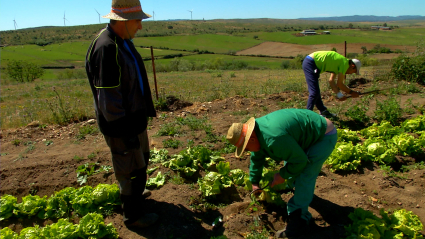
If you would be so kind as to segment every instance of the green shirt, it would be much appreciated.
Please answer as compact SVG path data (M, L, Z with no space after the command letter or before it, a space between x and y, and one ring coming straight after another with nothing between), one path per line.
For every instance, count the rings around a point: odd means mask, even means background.
M345 74L349 67L349 60L336 52L332 51L318 51L313 53L313 57L316 65L320 71L320 73L327 72L335 73L336 74L340 73Z
M286 165L280 169L280 175L286 179L290 179L299 175L303 170L309 160L305 152L318 141L322 139L326 131L327 126L326 119L315 112L305 109L283 109L271 113L256 119L255 132L259 140L261 148L259 151L251 153L250 166L250 181L257 184L261 179L266 156L278 162L285 161Z

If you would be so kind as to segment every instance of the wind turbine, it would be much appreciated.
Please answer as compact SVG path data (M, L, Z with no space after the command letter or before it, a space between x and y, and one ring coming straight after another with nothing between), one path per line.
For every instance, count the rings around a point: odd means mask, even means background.
M99 16L99 23L101 23L100 18L100 14L95 8L95 10Z
M192 10L188 10L191 14L191 19L192 21L192 16L193 8Z
M16 31L17 28L17 24L14 18L13 23L14 21L14 27Z
M64 22L64 26L66 26L65 21L65 20L69 22L67 18L66 20L65 14L65 10L64 13L64 18L63 16Z

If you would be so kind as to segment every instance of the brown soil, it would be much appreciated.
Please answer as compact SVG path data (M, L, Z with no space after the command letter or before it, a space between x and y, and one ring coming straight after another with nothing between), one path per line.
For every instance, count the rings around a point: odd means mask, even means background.
M76 181L76 169L78 165L88 162L97 162L103 165L111 165L109 150L101 134L87 137L83 140L75 140L79 126L90 123L86 121L65 126L49 125L43 129L36 124L17 129L3 130L1 134L1 194L10 194L20 198L32 192L38 195L50 195L68 186L79 187ZM143 230L129 230L122 224L122 215L119 209L105 219L107 223L112 222L117 229L121 238L207 238L224 234L229 238L241 238L254 228L259 229L265 227L273 233L286 225L286 209L264 204L257 206L258 212L253 207L247 190L239 188L232 188L224 192L217 200L226 206L208 210L194 209L203 207L199 204L200 193L195 179L186 179L186 184L176 184L169 182L160 189L153 190L152 194L146 201L146 211L159 213L159 222L152 226ZM340 174L332 173L325 166L317 180L315 196L310 208L314 221L311 232L302 238L342 238L344 234L344 226L351 222L347 215L359 206L377 214L381 208L388 210L404 208L418 215L425 225L425 170L413 170L405 174L407 179L396 177L386 177L377 165L367 165L356 172ZM217 135L226 135L230 123L245 120L247 116L240 113L245 111L262 115L279 109L279 103L289 101L295 94L288 92L264 96L255 99L236 97L210 102L188 104L172 102L173 111L158 112L161 116L152 121L149 132L151 146L161 148L164 137L154 136L163 123L174 121L175 116L193 115L197 117L207 116ZM42 226L55 222L50 220L28 219L11 219L0 222L0 227L7 226L18 232L23 228L37 224ZM95 175L89 178L88 185L95 186L100 183L117 183L113 173ZM240 168L248 172L249 158L236 159L231 153L224 157L229 161L232 169ZM178 138L182 143L192 139L196 144L201 144L206 132L187 132ZM412 97L415 104L424 105L425 99L417 94L401 96L403 102ZM339 104L332 96L324 94L325 105ZM407 164L424 158L399 158L400 163ZM219 227L213 228L212 223L220 215L225 220ZM159 171L163 173L169 172L170 176L177 175L172 171L161 166L153 175ZM30 141L35 142L35 148L31 150L24 144ZM177 149L168 149L170 154L178 153L186 144ZM358 81L357 89L364 89L364 82ZM284 201L288 201L292 194L282 194ZM86 157L92 153L96 154L95 159L90 160ZM20 145L16 146L11 143L15 140L21 140ZM75 156L82 157L82 161L76 162ZM307 99L307 91L302 97ZM50 140L53 144L46 146ZM254 221L260 224L256 227Z
M295 44L276 42L265 42L256 46L237 52L236 56L237 55L263 55L279 57L294 57L299 54L306 55L316 51L329 50L336 48L337 52L344 53L344 43L336 44L301 45ZM365 43L347 43L347 53L363 53L361 47L365 46L368 49L372 49L377 44ZM412 53L416 50L416 46L399 46L395 45L381 44L381 47L385 47L390 49L394 51L394 50L398 49L404 52L408 52ZM373 55L374 58L385 59L391 59L400 55L395 53L391 53L389 54L377 54Z

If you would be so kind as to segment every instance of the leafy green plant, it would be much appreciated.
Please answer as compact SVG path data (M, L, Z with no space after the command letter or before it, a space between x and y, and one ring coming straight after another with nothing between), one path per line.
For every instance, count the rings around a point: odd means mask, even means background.
M379 102L377 99L376 105L376 109L374 112L375 116L373 117L379 121L379 122L385 120L390 122L391 124L396 125L401 118L403 113L403 111L398 101L395 97L391 97L386 100Z
M159 136L175 136L181 134L181 126L174 123L165 123L167 124L163 124L159 130L157 131L156 135Z
M404 80L412 82L417 82L421 84L425 84L425 64L423 64L425 61L425 44L423 40L418 43L417 49L413 56L409 56L405 54L400 55L396 60L393 65L391 71L394 75L394 77L400 80Z
M165 138L162 142L164 147L167 148L172 148L177 149L181 144L182 146L182 142L176 139L170 138L166 139Z
M85 184L87 182L87 178L95 174L103 172L108 172L111 168L112 170L112 166L102 165L99 166L99 163L86 163L82 165L80 165L78 166L76 171L77 175L77 182L81 185Z
M163 186L165 184L166 180L166 176L159 171L155 177L151 177L147 180L146 187L148 187L153 188L151 187L159 188Z
M354 223L345 227L347 238L421 238L421 231L423 230L423 226L418 216L409 211L402 209L396 210L391 214L388 212L381 209L380 214L382 218L377 217L371 212L361 208L357 208L348 216Z
M17 139L15 139L11 141L12 145L17 146L19 146L21 144L21 140Z
M13 196L12 195L4 194L0 199L0 221L7 219L13 215L13 211L17 203L17 199Z
M364 98L360 101L359 101L354 105L348 108L346 112L344 113L346 117L347 117L358 123L365 125L370 121L370 118L366 114L369 108L368 107L369 103L367 99L368 98Z

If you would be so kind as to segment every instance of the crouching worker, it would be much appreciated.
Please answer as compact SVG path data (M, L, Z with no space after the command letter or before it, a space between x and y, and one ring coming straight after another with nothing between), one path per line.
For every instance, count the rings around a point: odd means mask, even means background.
M261 179L266 156L278 162L284 161L284 166L274 176L274 180L270 183L271 187L283 183L287 180L288 185L295 187L294 195L287 204L288 218L287 228L277 232L276 237L281 238L299 236L306 232L311 217L308 208L313 198L316 180L324 162L332 152L337 140L337 131L332 122L328 119L310 110L304 109L282 109L256 119L252 118L245 123L233 123L228 131L227 140L237 147L235 154L239 158L245 150L251 151L249 174L253 189L257 193L261 193L259 183Z

